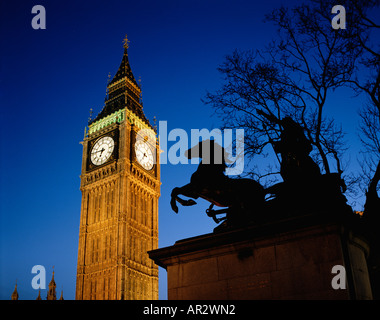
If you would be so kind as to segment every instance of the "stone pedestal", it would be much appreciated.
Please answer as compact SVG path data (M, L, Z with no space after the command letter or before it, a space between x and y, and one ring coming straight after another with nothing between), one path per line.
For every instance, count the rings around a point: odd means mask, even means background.
M372 299L371 290L366 261L369 250L366 241L362 238L348 225L323 219L316 215L310 215L259 226L248 226L244 228L229 230L177 241L174 245L149 252L150 257L160 266L167 270L169 300L200 299L216 299L220 300L239 299ZM333 289L332 284L333 278L341 273L332 273L332 268L337 265L343 266L346 273L345 289Z

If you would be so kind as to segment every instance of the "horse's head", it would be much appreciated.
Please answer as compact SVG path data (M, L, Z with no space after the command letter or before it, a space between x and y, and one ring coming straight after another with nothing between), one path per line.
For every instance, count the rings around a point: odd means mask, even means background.
M226 157L226 153L225 149L213 140L208 139L208 140L201 141L196 145L185 152L185 156L189 159L196 158L202 158L202 164L221 165L226 166Z

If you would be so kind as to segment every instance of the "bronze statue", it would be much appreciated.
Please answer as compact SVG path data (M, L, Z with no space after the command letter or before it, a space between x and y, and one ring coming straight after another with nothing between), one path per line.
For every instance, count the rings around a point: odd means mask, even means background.
M196 171L192 174L190 183L182 187L173 189L171 195L171 207L178 214L177 202L184 206L191 206L197 204L193 199L200 197L210 202L210 208L205 212L218 223L226 219L226 225L238 225L250 221L254 218L254 214L262 209L264 202L265 192L263 187L257 182L251 179L234 179L230 178L225 175L226 163L225 150L213 140L207 140L201 142L194 147L186 151L185 155L190 159L198 157L202 159ZM225 218L220 219L215 216L223 213L227 214ZM212 209L214 205L220 207L224 207L224 209L216 210ZM183 195L192 199L184 200L178 195Z
M289 117L279 119L258 109L257 113L267 119L271 122L279 125L282 129L279 141L272 142L273 147L275 152L281 154L281 162L280 173L284 181L274 185L266 189L267 193L275 196L275 201L269 204L274 208L292 207L294 211L302 211L306 208L310 209L345 204L347 200L342 193L346 188L344 181L341 177L340 173L331 173L322 175L318 166L309 155L312 150L312 145L305 135L304 130L302 126Z
M309 155L312 150L312 145L305 135L302 127L289 117L278 119L261 111L257 112L273 123L280 125L282 129L279 141L272 142L275 152L281 154L281 166L280 173L284 181L271 186L266 189L254 180L237 178L233 179L225 175L227 157L224 149L213 140L202 141L196 146L186 151L185 156L189 158L202 158L197 170L191 176L190 183L182 187L173 189L171 195L171 207L178 214L177 202L184 206L191 206L197 203L192 199L202 198L210 202L210 206L206 213L218 223L225 220L221 226L241 226L247 223L261 224L280 219L284 219L311 211L323 212L327 206L331 209L335 208L344 214L352 210L346 205L347 200L343 195L345 184L339 173L331 173L322 175L318 166ZM215 216L220 214L227 214L221 219ZM190 198L186 200L180 197L180 194ZM214 210L214 206L222 207L222 209ZM272 196L266 198L267 194Z
M317 177L321 175L319 167L312 159L309 155L312 150L311 142L307 139L304 133L304 129L290 117L286 117L280 120L273 116L265 113L259 109L257 113L263 116L273 123L279 124L282 128L280 139L280 141L273 142L273 147L275 152L281 154L281 167L280 172L282 177L285 181L303 180Z

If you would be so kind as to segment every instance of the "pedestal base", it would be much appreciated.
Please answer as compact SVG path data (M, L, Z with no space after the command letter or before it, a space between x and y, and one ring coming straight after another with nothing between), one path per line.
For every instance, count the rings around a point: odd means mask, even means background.
M149 252L150 257L160 266L167 270L168 282L168 299L216 299L220 300L239 299L372 299L372 296L366 261L368 247L365 241L354 233L351 228L340 223L323 221L314 215L258 226L251 226L177 241L174 245ZM342 274L331 272L335 265L343 266L346 273L346 282L340 284L341 289L334 289L332 285L333 278Z

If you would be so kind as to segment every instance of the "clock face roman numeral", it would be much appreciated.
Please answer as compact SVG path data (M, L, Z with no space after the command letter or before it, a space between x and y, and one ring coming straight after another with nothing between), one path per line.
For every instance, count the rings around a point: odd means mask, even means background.
M91 162L95 165L99 165L103 164L109 159L113 152L115 145L114 141L110 136L106 136L101 138L96 142L91 151L91 157L90 155Z

